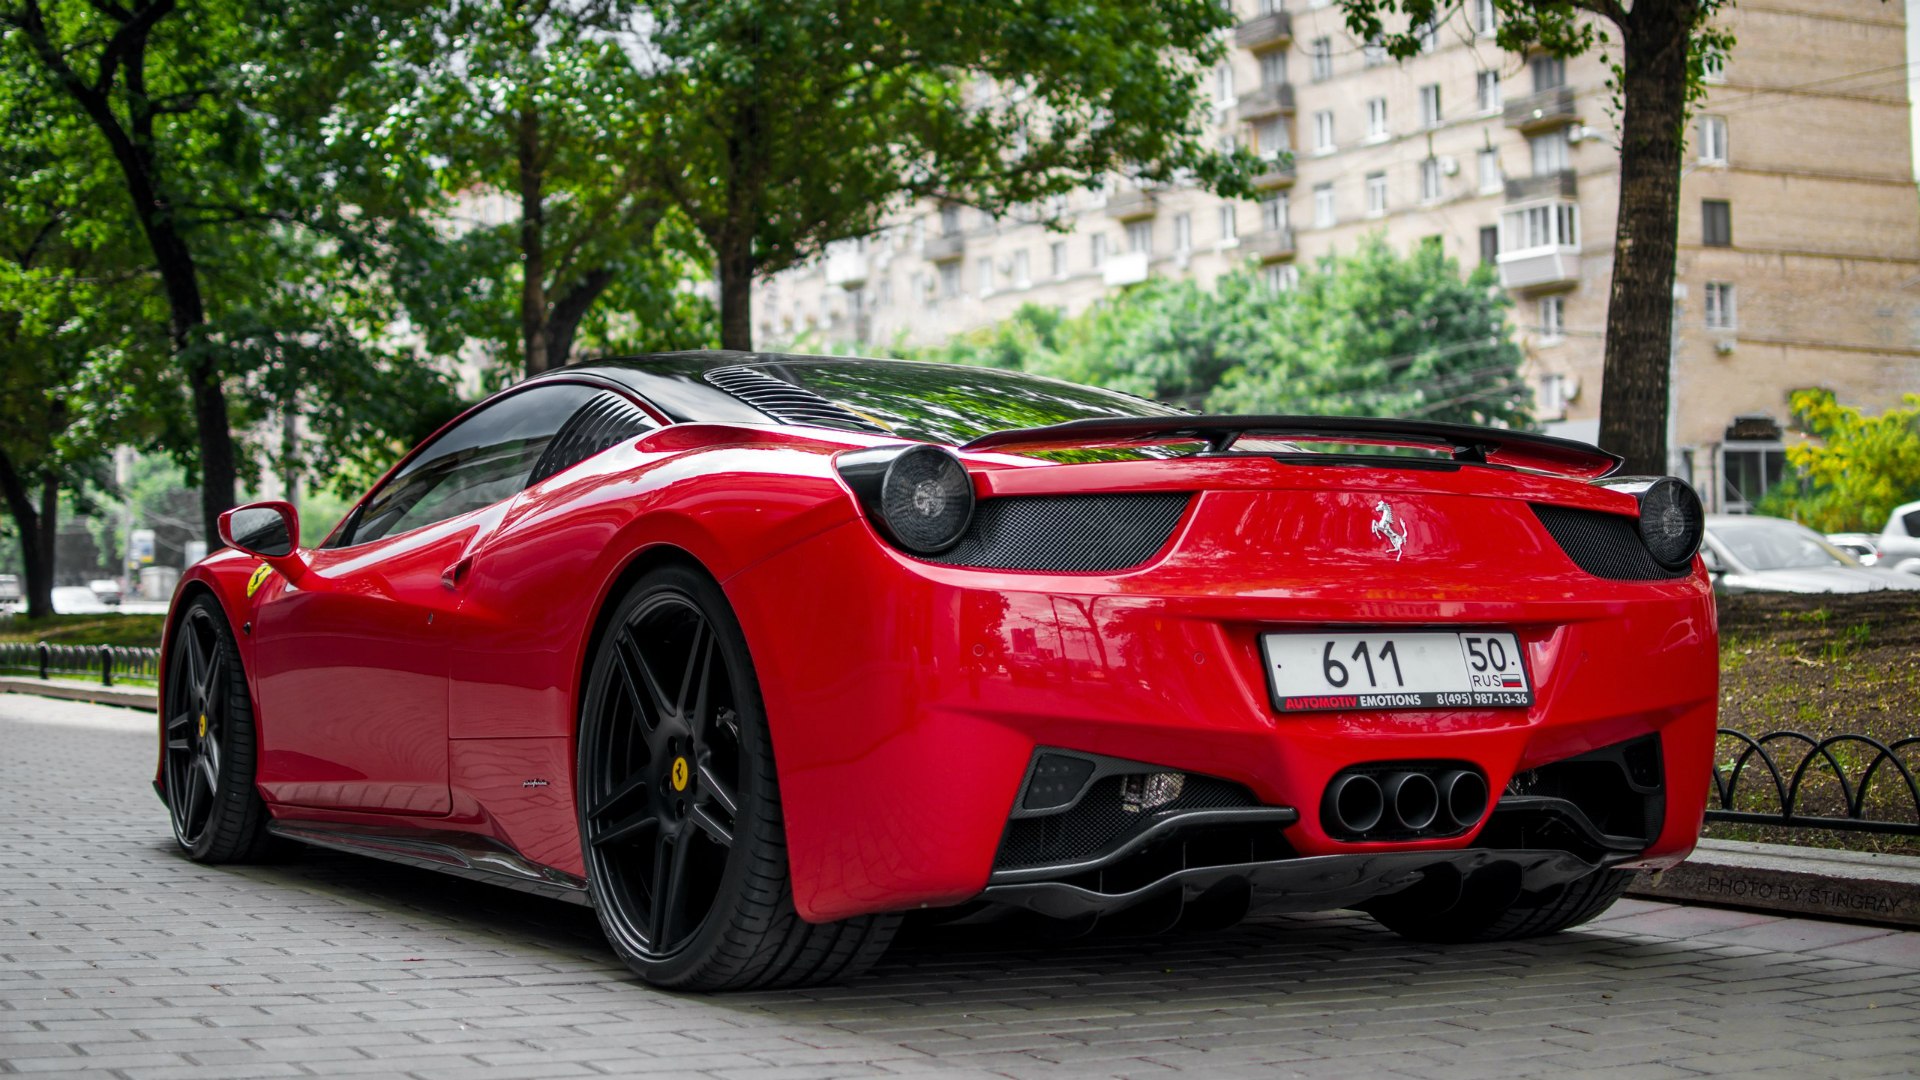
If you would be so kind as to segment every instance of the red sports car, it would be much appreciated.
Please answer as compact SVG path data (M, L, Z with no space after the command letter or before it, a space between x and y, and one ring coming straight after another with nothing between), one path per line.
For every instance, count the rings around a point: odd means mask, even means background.
M793 985L845 977L873 963L907 911L983 917L1019 908L1078 928L1117 919L1134 928L1230 923L1248 910L1359 908L1408 937L1459 942L1550 933L1593 917L1622 893L1635 868L1671 866L1695 845L1708 788L1717 694L1715 605L1699 559L1701 504L1675 479L1610 479L1620 461L1588 445L1520 432L1388 419L1192 415L1124 395L1006 371L897 361L713 352L593 362L534 377L472 408L403 458L316 548L302 548L292 506L258 502L222 516L223 550L189 570L176 593L166 637L158 786L180 845L202 862L244 861L277 837L405 862L593 905L616 951L649 982L700 989Z

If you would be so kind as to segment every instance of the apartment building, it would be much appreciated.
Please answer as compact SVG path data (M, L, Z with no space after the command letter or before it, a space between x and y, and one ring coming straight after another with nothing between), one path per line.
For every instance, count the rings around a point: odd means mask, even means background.
M778 343L809 332L823 342L931 342L1005 318L1025 302L1077 311L1109 292L1154 276L1190 276L1205 283L1241 265L1256 265L1274 288L1287 288L1319 258L1379 231L1397 246L1436 241L1465 265L1491 261L1510 296L1539 416L1562 435L1595 438L1618 187L1617 126L1601 58L1515 57L1496 48L1493 4L1472 0L1427 33L1422 54L1400 63L1348 35L1338 10L1317 0L1241 0L1227 60L1211 75L1216 133L1270 159L1257 200L1224 200L1191 188L1138 189L1119 179L1023 216L994 219L962 206L917 206L876 238L838 246L817 264L765 281L755 297L759 340ZM1920 204L1915 195L1903 7L1874 0L1774 0L1730 13L1739 46L1711 77L1709 96L1688 130L1675 299L1673 469L1693 479L1714 509L1742 510L1780 475L1789 391L1819 384L1872 411L1920 389ZM1070 232L1052 233L1033 220L1047 213L1072 223Z

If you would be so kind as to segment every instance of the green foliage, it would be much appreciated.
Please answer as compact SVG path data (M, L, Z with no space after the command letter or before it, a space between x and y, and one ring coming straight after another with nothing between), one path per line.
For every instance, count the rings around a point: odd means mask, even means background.
M1272 291L1250 270L1223 276L1211 290L1189 280L1153 280L1094 305L1075 318L1029 304L1007 321L930 350L897 350L921 358L1020 369L1211 411L1379 415L1529 427L1529 392L1517 374L1522 359L1506 321L1507 300L1484 267L1463 279L1457 264L1426 244L1399 256L1380 237L1370 237L1350 256L1326 258L1291 291Z
M1760 512L1795 519L1821 532L1880 531L1897 505L1920 499L1920 394L1904 395L1905 408L1889 408L1878 416L1866 416L1859 409L1839 403L1832 391L1820 389L1794 391L1789 402L1798 427L1818 441L1803 441L1787 446L1786 457L1798 474L1797 481L1785 482L1768 493L1756 507Z

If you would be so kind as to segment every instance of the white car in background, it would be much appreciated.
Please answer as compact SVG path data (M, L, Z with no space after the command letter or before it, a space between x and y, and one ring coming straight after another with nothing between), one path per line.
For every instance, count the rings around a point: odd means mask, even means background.
M1888 590L1920 591L1920 575L1900 573L1877 566L1865 567L1814 530L1785 519L1751 515L1709 515L1701 554L1718 592L1855 593Z
M1920 502L1913 502L1894 508L1877 541L1880 558L1875 565L1920 576Z

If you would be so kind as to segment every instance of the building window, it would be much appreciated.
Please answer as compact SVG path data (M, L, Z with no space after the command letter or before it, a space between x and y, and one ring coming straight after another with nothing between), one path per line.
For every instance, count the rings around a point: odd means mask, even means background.
M1275 160L1291 148L1284 118L1274 117L1259 121L1253 126L1254 150L1259 156L1268 160Z
M942 264L939 269L940 283L940 297L947 299L954 299L959 297L961 292L961 267L957 261Z
M1013 256L1012 287L1019 289L1030 288L1032 284L1030 268L1030 254L1025 248L1015 252Z
M1284 192L1261 200L1262 228L1268 232L1278 232L1287 228L1290 215L1290 200Z
M977 282L978 294L983 297L991 295L995 290L993 261L991 257L981 257L976 261L977 271Z
M1489 148L1478 151L1477 160L1478 190L1483 193L1499 192L1503 188L1504 178L1498 150Z
M1315 151L1321 153L1329 153L1336 149L1334 125L1334 113L1330 110L1324 110L1314 113Z
M1739 441L1729 440L1723 443L1721 451L1721 472L1723 483L1721 509L1725 512L1748 512L1763 495L1791 474L1785 460L1784 448L1779 441Z
M1701 162L1712 164L1726 164L1728 159L1728 132L1725 118L1717 116L1702 116L1698 127L1699 139L1699 157Z
M1388 205L1387 181L1384 171L1366 174L1365 180L1366 202L1366 211L1369 216L1380 216L1386 213Z
M1420 172L1420 200L1429 202L1439 200L1443 195L1443 178L1440 160L1434 157L1430 157L1422 161Z
M1499 252L1499 226L1483 226L1478 231L1480 257L1481 265L1491 265L1496 263Z
M1284 52L1275 50L1260 54L1260 68L1262 84L1266 86L1280 85L1287 82L1286 56Z
M1725 54L1715 53L1702 58L1702 80L1707 83L1722 83L1726 82L1725 67Z
M1224 109L1233 105L1236 100L1233 69L1230 63L1222 63L1215 68L1214 87L1214 99L1216 106Z
M1495 0L1473 0L1473 20L1475 32L1482 36L1492 36L1497 33L1498 25Z
M1053 279L1062 279L1066 278L1069 272L1068 261L1068 244L1064 241L1053 241L1051 245L1051 266Z
M1330 183L1322 183L1314 187L1314 224L1318 227L1326 227L1334 225L1336 221L1334 186Z
M943 236L956 236L961 231L960 220L960 210L959 206L948 205L940 208L940 231Z
M1363 49L1364 65L1370 68L1385 64L1388 58L1387 51L1383 43L1377 40L1368 40Z
M1425 127L1438 126L1442 120L1441 97L1439 84L1430 84L1421 87L1419 92L1421 125Z
M1095 234L1090 239L1090 264L1095 269L1100 269L1104 264L1107 253L1107 237L1103 234Z
M1546 374L1539 377L1536 398L1536 409L1539 419L1558 419L1564 417L1567 405L1567 381L1565 376L1560 374Z
M1565 85L1565 63L1562 58L1549 56L1534 57L1530 64L1534 92L1538 93L1557 88Z
M1220 238L1223 243L1237 241L1237 205L1232 202L1225 202L1220 205L1218 213L1219 219Z
M1125 227L1129 252L1144 254L1150 257L1152 252L1152 220L1143 220L1130 223Z
M1323 81L1332 77L1332 44L1330 38L1322 37L1313 40L1310 45L1310 73L1313 81Z
M1383 139L1387 137L1387 100L1383 96L1367 100L1367 122L1366 137L1371 140Z
M1173 220L1174 247L1175 253L1186 254L1192 250L1192 228L1191 213L1182 213L1175 216Z
M1273 292L1290 291L1297 287L1299 278L1297 266L1289 263L1276 263L1268 266L1265 271L1266 286Z
M1736 327L1735 285L1723 282L1708 282L1705 287L1704 325L1709 329L1728 330Z
M1476 74L1476 90L1478 106L1483 113L1495 113L1501 110L1503 102L1501 90L1500 76L1498 70L1484 70Z
M1529 138L1533 176L1544 176L1569 169L1570 149L1567 130L1563 128Z
M1438 47L1438 28L1437 21L1431 20L1416 28L1420 51L1429 54L1435 52Z
M1285 10L1283 0L1259 0L1257 7L1258 14L1263 16L1280 13Z
M1701 206L1702 218L1702 243L1706 246L1727 247L1732 245L1731 215L1730 202L1723 200L1702 200Z
M1539 299L1538 304L1539 333L1543 343L1560 341L1564 336L1564 296L1550 296Z
M1551 203L1510 210L1501 215L1503 232L1499 245L1501 251L1515 251L1547 247L1578 247L1578 207L1571 203Z

